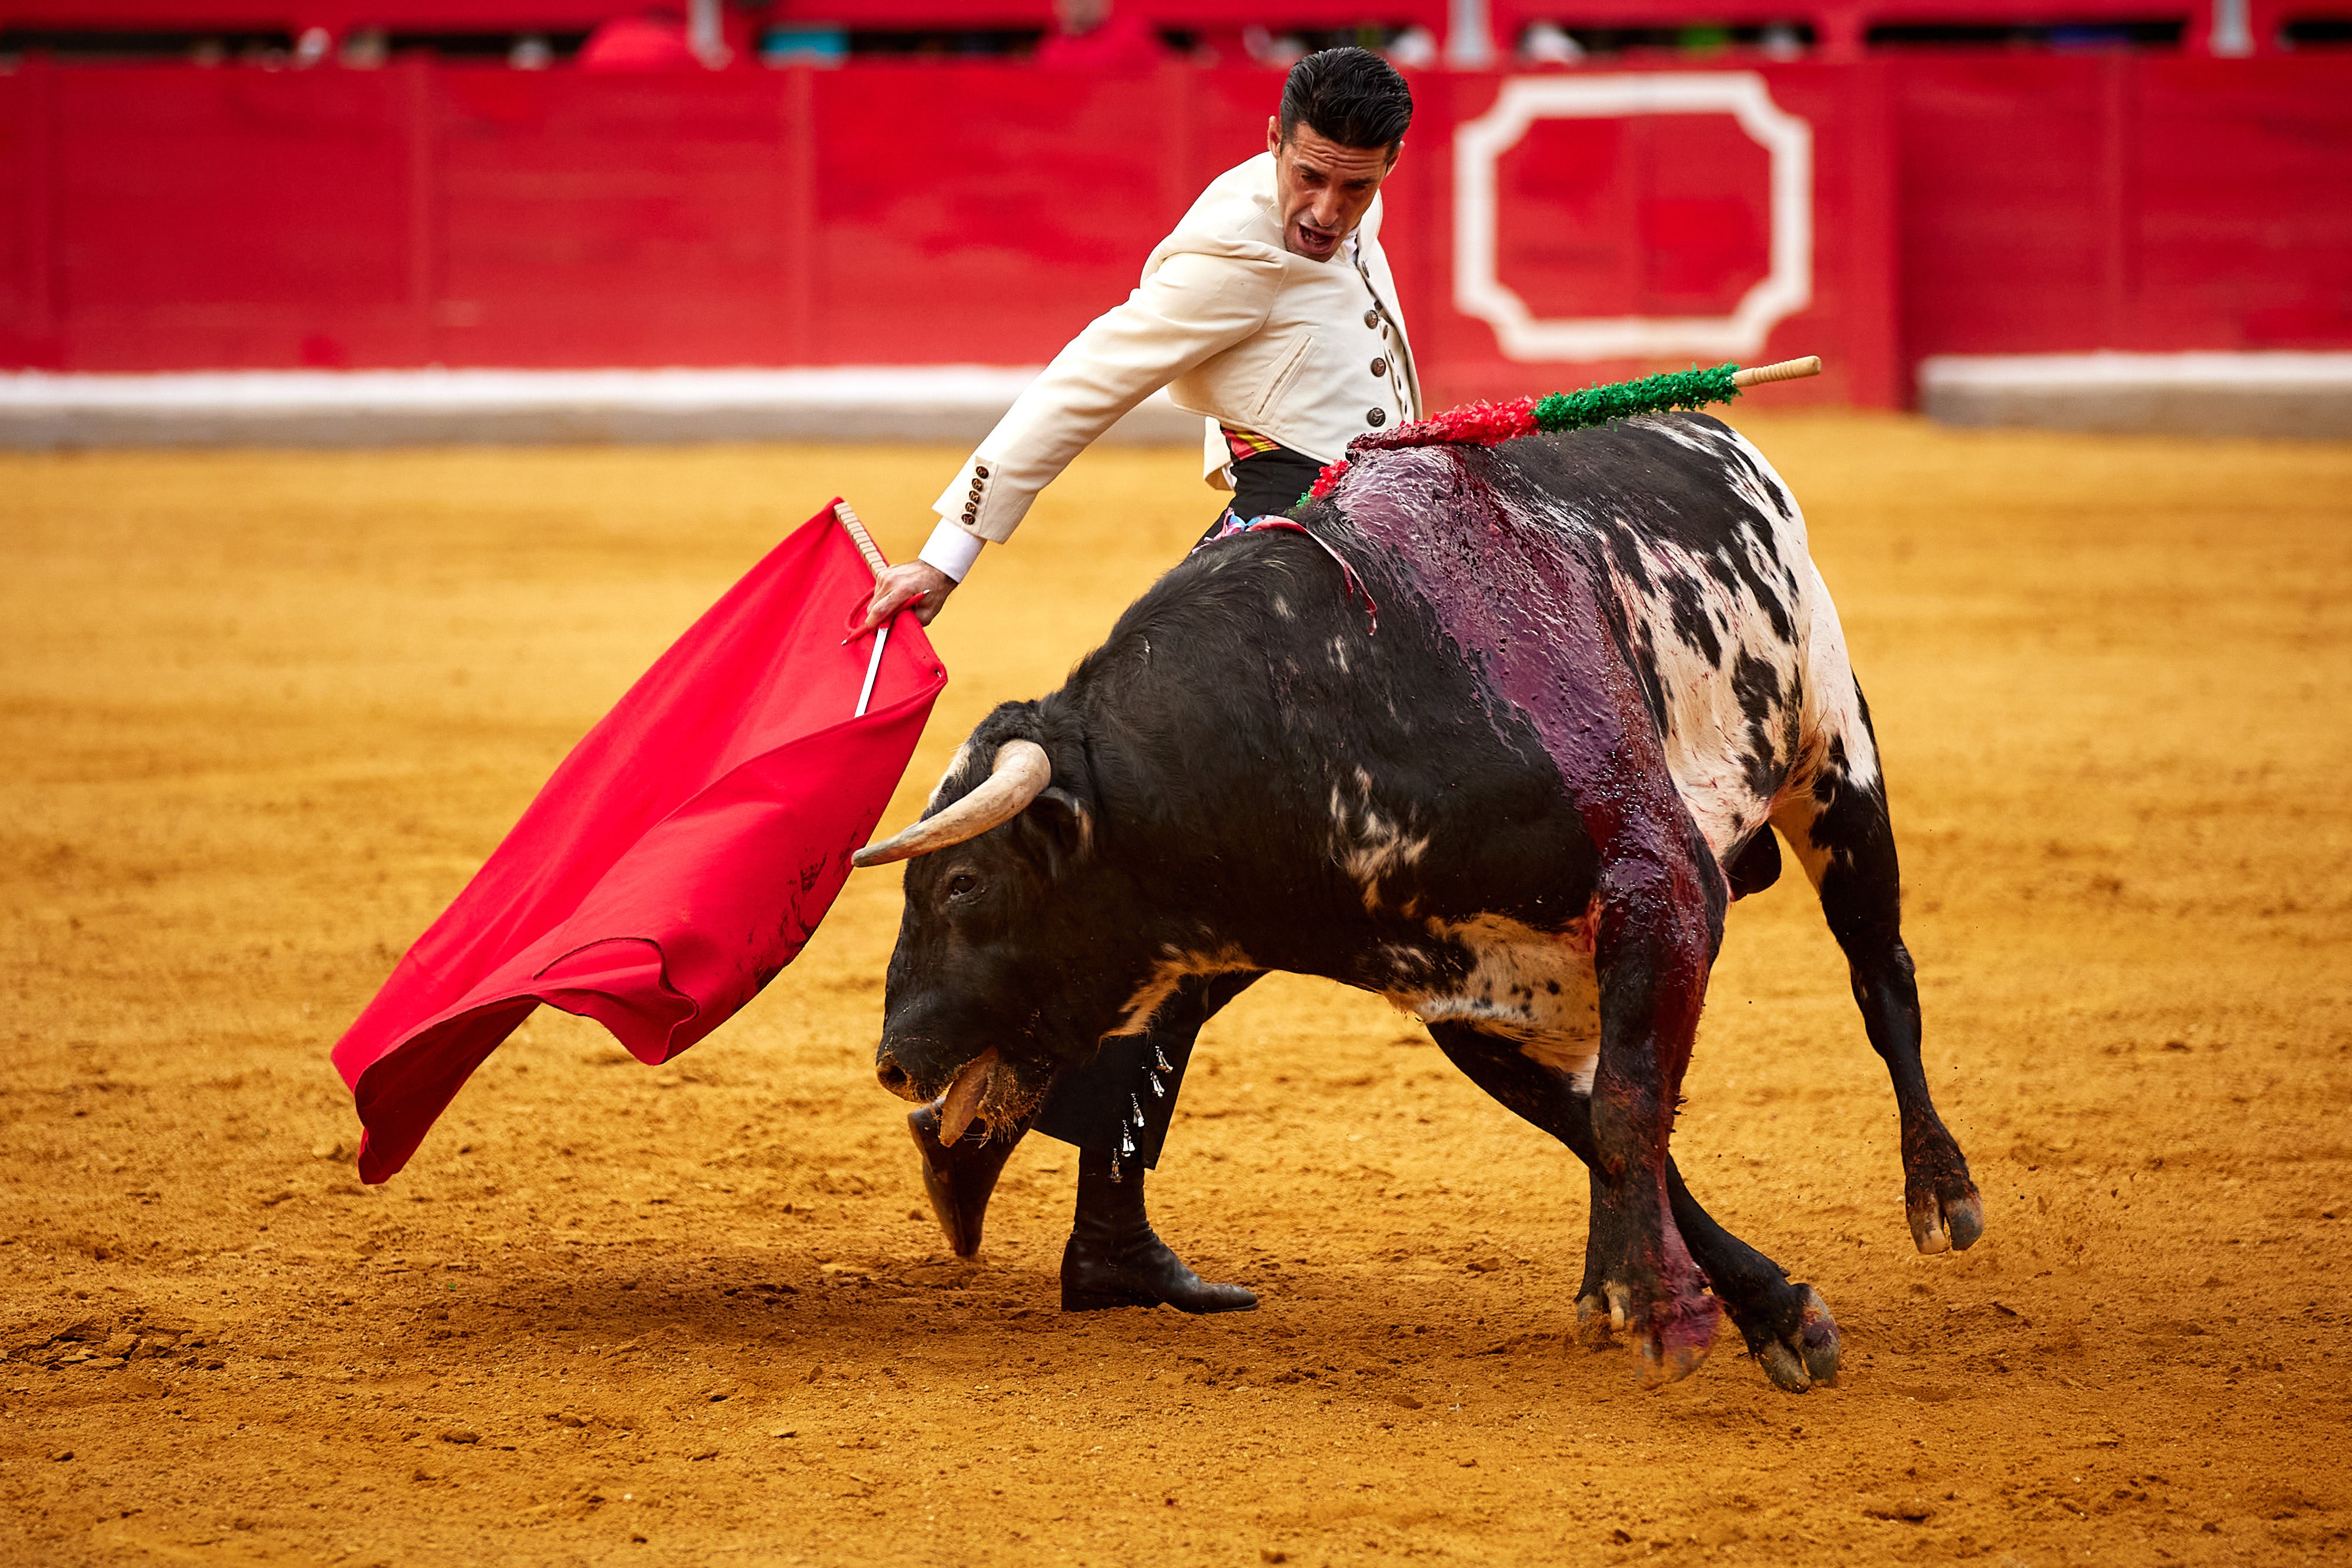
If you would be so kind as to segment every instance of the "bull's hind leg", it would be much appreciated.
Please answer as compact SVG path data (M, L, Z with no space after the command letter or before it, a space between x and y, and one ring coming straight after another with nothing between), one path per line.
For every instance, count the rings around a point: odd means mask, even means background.
M1925 1254L1968 1248L1982 1234L1982 1207L1964 1157L1934 1106L1921 1056L1921 1018L1912 959L1900 935L1900 887L1896 850L1867 712L1855 688L1859 758L1840 740L1832 740L1810 788L1782 802L1771 820L1795 850L1817 889L1828 925L1848 959L1852 987L1871 1042L1887 1066L1898 1104L1907 1218L1918 1249Z
M1840 1351L1836 1325L1825 1303L1812 1286L1790 1281L1780 1265L1722 1228L1692 1197L1669 1156L1665 1176L1673 1217L1696 1263L1741 1332L1749 1352L1779 1387L1799 1393L1834 1379ZM1430 1030L1447 1057L1492 1098L1565 1145L1592 1173L1595 1200L1577 1308L1580 1335L1604 1339L1610 1326L1622 1327L1622 1306L1609 1300L1607 1267L1618 1246L1599 1232L1609 1218L1601 1195L1590 1095L1579 1091L1570 1073L1528 1058L1516 1043L1496 1039L1458 1023L1437 1023Z

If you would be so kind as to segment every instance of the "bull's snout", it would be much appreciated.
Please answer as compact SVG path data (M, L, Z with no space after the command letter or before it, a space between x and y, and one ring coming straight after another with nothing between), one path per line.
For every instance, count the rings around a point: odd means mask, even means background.
M882 1087L900 1098L912 1101L919 1098L909 1073L897 1062L887 1047L877 1051L877 1076Z

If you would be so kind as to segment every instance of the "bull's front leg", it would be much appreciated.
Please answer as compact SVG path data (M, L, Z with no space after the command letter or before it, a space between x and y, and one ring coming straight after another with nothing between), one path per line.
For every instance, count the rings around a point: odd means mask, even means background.
M1619 862L1603 870L1595 940L1601 1046L1591 1098L1594 1145L1592 1238L1585 1300L1580 1300L1580 1316L1605 1309L1612 1327L1631 1333L1644 1357L1644 1386L1655 1387L1685 1376L1704 1362L1717 1333L1720 1312L1674 1219L1667 1177L1669 1141L1683 1078L1688 1063L1721 919L1721 901L1694 864L1644 860Z

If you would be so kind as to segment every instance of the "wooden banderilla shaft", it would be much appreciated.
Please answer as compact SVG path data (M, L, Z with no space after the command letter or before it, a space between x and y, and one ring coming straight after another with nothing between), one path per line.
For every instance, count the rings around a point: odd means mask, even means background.
M1735 372L1732 381L1736 387L1744 388L1814 376L1822 373L1822 362L1819 356L1805 357L1762 366L1742 368Z

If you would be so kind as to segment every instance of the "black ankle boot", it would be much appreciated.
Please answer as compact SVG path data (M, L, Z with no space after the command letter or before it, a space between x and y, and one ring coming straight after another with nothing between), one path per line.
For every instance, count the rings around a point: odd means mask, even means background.
M1160 1240L1148 1224L1144 1197L1144 1169L1139 1162L1129 1161L1120 1179L1113 1180L1110 1156L1082 1150L1075 1224L1061 1265L1062 1307L1066 1312L1166 1303L1191 1313L1255 1310L1258 1298L1242 1286L1204 1281Z
M1009 1129L1003 1136L983 1136L978 1125L969 1127L954 1145L942 1145L939 1136L942 1099L919 1107L907 1117L910 1133L922 1157L922 1176L929 1203L956 1256L969 1259L979 1252L986 1207L1005 1163L1026 1130L1025 1123Z

